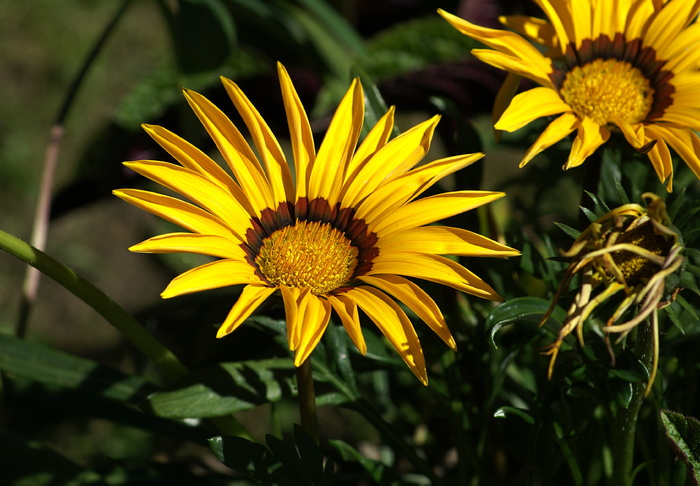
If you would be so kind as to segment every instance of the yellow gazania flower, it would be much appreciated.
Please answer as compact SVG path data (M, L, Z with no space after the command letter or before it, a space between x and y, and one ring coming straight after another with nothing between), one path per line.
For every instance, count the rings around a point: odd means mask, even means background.
M116 190L115 194L130 203L174 223L189 231L156 236L129 249L147 253L191 252L220 258L177 276L161 294L163 299L214 288L244 284L243 290L218 331L217 338L233 332L274 292L280 290L286 314L288 341L296 367L306 360L324 332L333 309L362 354L367 348L360 327L359 308L377 325L420 381L428 383L423 354L415 329L397 301L403 302L453 349L455 342L436 303L408 277L437 282L485 299L500 300L498 294L480 278L443 254L498 257L517 255L517 251L477 234L458 228L424 225L470 210L504 196L503 192L455 191L414 200L439 180L481 158L483 154L459 155L416 166L426 153L439 117L433 117L389 141L395 110L388 110L357 147L364 116L364 96L359 80L354 80L335 113L317 153L308 119L286 70L280 63L278 70L290 133L295 180L277 140L254 106L235 83L223 77L222 82L248 129L259 158L230 120L204 96L185 89L184 95L225 159L233 177L197 148L162 127L145 125L146 131L181 164L154 161L125 162L125 166L189 199L193 204L168 196L135 189Z
M481 27L443 11L438 12L462 33L478 40L493 49L474 49L473 55L487 63L509 72L509 87L521 75L541 85L516 95L495 124L497 130L514 131L542 116L558 115L541 134L522 159L521 168L541 151L577 131L564 169L578 166L610 137L611 131L620 131L632 147L648 156L660 180L667 181L667 189L671 192L673 171L669 146L679 154L696 175L700 178L700 140L693 130L700 130L700 28L696 20L700 5L700 0L535 0L550 21L522 16L501 17L501 22L517 31L531 41L544 47L545 53L516 33Z

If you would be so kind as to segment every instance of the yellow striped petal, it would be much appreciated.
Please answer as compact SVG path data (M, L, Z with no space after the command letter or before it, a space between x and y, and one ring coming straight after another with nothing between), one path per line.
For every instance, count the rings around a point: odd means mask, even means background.
M185 272L174 278L160 296L165 299L190 293L236 285L247 284L262 285L261 280L255 274L252 267L247 262L225 259L227 260L219 260L199 266Z
M679 31L685 27L692 12L696 6L696 2L692 1L682 1L675 0L666 3L659 13L652 21L644 33L642 38L645 45L655 46L660 56L666 57L666 50L665 46L671 45L673 41L678 35Z
M293 155L296 178L296 198L306 197L309 176L316 156L313 136L306 112L293 85L288 73L282 64L278 62L277 66L289 129Z
M428 381L422 348L411 322L400 307L391 299L380 291L371 287L356 287L345 293L348 298L352 299L377 326L396 350L414 374L426 386Z
M417 285L409 280L396 275L375 275L373 276L363 276L359 279L385 292L404 304L416 314L421 319L451 348L456 351L457 345L448 328L444 318L439 308L432 298Z
M421 166L379 187L362 201L357 209L356 218L368 221L373 221L381 219L405 203L416 198L443 178L469 165L482 158L485 154L477 153L451 157L435 161Z
M395 109L392 105L388 110L371 129L357 149L347 167L344 183L359 170L373 154L387 143L394 130L394 117Z
M697 155L700 154L700 141L697 136L692 130L685 128L668 128L660 126L653 126L651 133L657 133L677 152L699 179L700 177L700 159Z
M185 229L196 233L217 235L243 242L243 240L238 236L219 218L193 205L172 197L146 191L134 189L120 189L112 192L117 196L133 205L173 223Z
M399 208L387 217L377 221L368 221L369 228L382 238L391 234L424 225L459 214L491 202L504 196L505 193L485 191L455 191L431 196L411 202Z
M283 153L276 138L258 111L239 87L234 82L227 78L221 77L222 83L247 127L257 150L261 157L267 173L269 183L271 187L275 204L273 207L282 202L294 200L295 192L290 170Z
M495 125L496 129L511 132L516 130L543 116L548 116L571 111L571 107L563 101L555 90L543 87L538 87L516 95L509 106Z
M270 185L254 153L239 131L227 117L219 109L203 96L193 91L183 90L185 97L193 110L207 131L226 161L251 204L258 212L267 207L274 207L275 203Z
M310 175L309 188L309 198L324 197L332 207L338 200L343 179L359 137L364 116L364 100L362 86L356 77L341 101L333 117L319 149L313 169Z
M143 124L142 126L147 133L165 150L179 162L183 166L200 174L215 184L227 189L240 191L240 189L229 175L215 162L196 147L180 137L166 129L159 126Z
M429 149L436 124L440 120L438 115L408 130L385 145L375 152L361 168L358 173L352 175L348 180L348 184L343 191L343 203L349 206L354 206L370 194L378 187L403 174L422 160Z
M418 278L448 286L475 296L491 300L500 301L504 300L492 288L481 279L459 264L442 256L426 254L392 252L387 255L380 254L374 261L371 269L366 275L387 274L396 274L408 277Z
M365 355L367 351L367 346L362 333L357 306L353 300L344 295L346 294L340 293L337 295L328 295L327 298L340 318L343 326L354 344L361 354Z
M650 125L646 130L645 136L651 140L655 140L656 144L652 148L647 154L658 176L660 181L667 181L667 189L669 192L672 188L672 179L673 165L671 153L661 133L657 132L654 126Z
M427 226L414 228L395 233L379 241L378 245L382 254L393 252L406 253L411 252L444 255L453 255L491 257L500 257L519 256L520 252L480 235L464 229L442 226Z
M256 285L247 285L243 290L237 301L234 305L217 332L217 338L223 337L231 333L243 323L276 289L268 287Z
M168 163L156 161L139 161L137 162L125 162L124 165L134 171L184 196L213 214L218 215L231 229L235 228L241 236L250 225L250 215L243 207L230 193L191 170Z
M177 253L182 252L206 255L222 258L235 259L241 261L245 261L246 255L241 246L230 239L221 236L209 234L183 233L170 233L153 237L130 247L129 250L134 252L149 253Z

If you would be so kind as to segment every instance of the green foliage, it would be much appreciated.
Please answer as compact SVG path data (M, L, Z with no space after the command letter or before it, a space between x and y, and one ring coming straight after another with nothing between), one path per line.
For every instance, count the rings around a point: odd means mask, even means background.
M662 422L669 440L675 445L676 452L686 465L688 469L688 473L692 478L695 485L700 484L700 421L692 417L685 416L681 414L667 410L660 411Z

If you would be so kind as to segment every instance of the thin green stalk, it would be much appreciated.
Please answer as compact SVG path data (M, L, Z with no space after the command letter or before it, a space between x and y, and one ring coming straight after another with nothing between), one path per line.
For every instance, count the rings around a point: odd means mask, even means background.
M611 485L619 486L633 486L633 472L635 441L637 421L642 402L643 403L646 383L634 383L631 399L627 408L618 407L617 415L614 417L611 444L612 448L613 466ZM636 355L648 369L651 365L654 337L651 323L647 320L637 327L637 334Z
M171 383L187 376L191 373L174 354L127 312L98 288L78 275L73 270L18 238L0 230L0 249L16 257L54 280L99 313L147 357L153 362ZM250 434L232 416L215 417L210 420L224 435L234 435L251 439Z
M50 132L50 136L45 155L37 203L33 221L32 233L30 241L32 246L41 250L45 250L51 209L51 200L53 189L54 177L64 133L64 123L89 69L92 65L132 0L124 0L122 4L103 31L100 37L89 53L77 74L70 85ZM28 266L25 276L15 329L15 334L20 337L25 336L30 313L37 295L39 281L39 272Z
M317 412L311 362L311 358L309 356L300 366L296 368L296 372L300 413L301 425L309 434L316 443L319 444L319 438Z

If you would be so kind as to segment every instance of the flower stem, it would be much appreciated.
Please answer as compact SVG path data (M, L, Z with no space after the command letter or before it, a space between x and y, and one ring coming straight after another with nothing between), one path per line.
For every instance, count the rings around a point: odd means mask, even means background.
M309 434L316 443L319 444L318 422L311 362L311 358L309 356L300 366L296 368L296 372L300 413L301 425Z
M631 486L633 482L633 471L636 428L640 408L645 396L646 383L633 383L631 400L626 408L619 407L613 421L612 438L613 471L611 484L618 486ZM636 355L648 369L651 364L654 338L651 323L647 320L638 326L637 333Z

